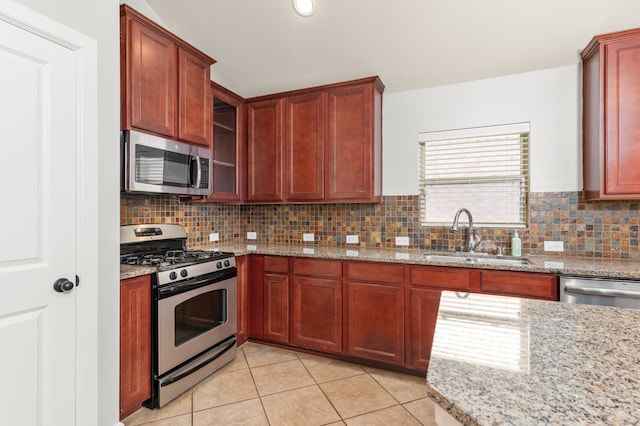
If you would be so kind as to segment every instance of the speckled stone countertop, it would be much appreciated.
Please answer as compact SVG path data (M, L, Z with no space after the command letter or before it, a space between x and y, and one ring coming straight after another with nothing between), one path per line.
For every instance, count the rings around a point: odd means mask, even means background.
M120 267L120 280L132 278L139 276L151 274L156 272L156 268L149 266L139 266L135 265L121 264Z
M636 261L581 258L567 258L552 256L537 256L525 257L532 263L525 265L496 265L483 263L457 262L424 258L425 251L414 249L393 249L346 247L329 247L297 245L257 244L238 243L232 244L209 245L197 248L208 249L216 249L233 252L237 255L254 254L310 257L333 259L370 261L472 268L571 274L586 276L603 276L615 278L635 278L640 279L640 263ZM429 252L438 255L454 253ZM504 255L505 260L511 258ZM467 257L462 252L461 257ZM497 256L487 256L493 258Z
M414 249L392 249L348 247L329 247L310 245L294 245L234 243L226 244L206 245L188 248L195 249L217 250L233 252L237 256L249 254L275 255L318 258L383 262L456 267L554 273L565 274L573 274L583 276L599 276L615 278L625 278L640 279L640 264L636 261L581 258L572 258L537 256L525 257L531 263L523 265L498 265L494 264L432 259L425 258L425 251ZM153 269L121 265L121 279L152 273ZM433 252L427 252L436 255L453 255L453 253ZM458 253L461 258L469 257L464 253ZM505 256L502 259L516 259ZM498 258L495 256L484 256L491 258Z
M442 292L427 381L429 396L464 425L598 425L640 425L640 310L571 304L476 294Z

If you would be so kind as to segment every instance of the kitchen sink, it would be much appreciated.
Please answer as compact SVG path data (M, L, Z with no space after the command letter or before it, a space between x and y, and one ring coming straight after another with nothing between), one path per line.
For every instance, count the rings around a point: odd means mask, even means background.
M533 263L525 258L488 257L481 255L473 255L473 256L461 254L457 255L454 254L450 255L426 254L426 252L423 256L424 260L429 260L446 262L470 264L477 264L517 266L529 265Z

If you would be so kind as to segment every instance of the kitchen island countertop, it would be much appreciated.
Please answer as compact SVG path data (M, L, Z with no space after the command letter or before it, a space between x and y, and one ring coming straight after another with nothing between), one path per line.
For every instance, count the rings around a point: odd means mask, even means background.
M489 425L493 424L616 425L640 424L640 310L571 304L468 293L442 292L427 379L428 395L463 425Z

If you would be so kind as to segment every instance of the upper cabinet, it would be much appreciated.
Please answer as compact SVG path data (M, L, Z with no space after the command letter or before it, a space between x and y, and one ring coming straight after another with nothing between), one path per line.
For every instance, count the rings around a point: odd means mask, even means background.
M640 156L640 29L626 31L598 36L591 41L581 54L583 62L583 168L584 198L589 199L640 199L640 169L637 165Z
M382 94L384 87L378 77L363 79L249 99L247 103L248 113L248 202L381 202L382 184Z
M248 168L247 173L247 201L259 201L274 202L283 200L282 185L282 169L283 99L277 98L247 103L248 138L247 157Z
M211 83L213 102L213 192L208 198L209 201L238 202L242 201L245 192L246 136L246 114L244 102L242 98L215 83Z
M212 123L212 99L210 95L210 66L216 61L211 58L126 5L121 5L120 11L121 53L121 125L123 129L135 129L202 146L211 147L213 138Z

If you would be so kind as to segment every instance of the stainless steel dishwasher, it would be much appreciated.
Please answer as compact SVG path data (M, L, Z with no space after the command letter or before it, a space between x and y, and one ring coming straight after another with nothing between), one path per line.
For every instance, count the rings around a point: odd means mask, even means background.
M560 301L571 303L577 303L618 307L640 309L640 281L636 281L619 279L597 278L572 276L560 276Z

